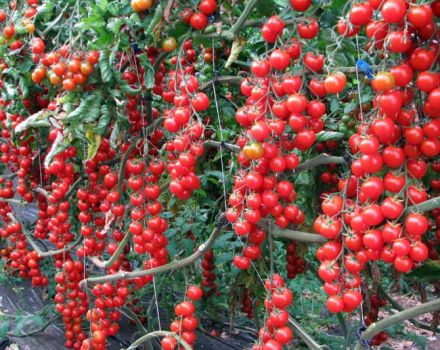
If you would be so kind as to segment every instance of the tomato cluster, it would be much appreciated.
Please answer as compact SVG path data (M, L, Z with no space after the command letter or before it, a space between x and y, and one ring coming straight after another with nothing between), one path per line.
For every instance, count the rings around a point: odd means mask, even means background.
M304 260L302 257L297 255L297 246L296 242L293 241L288 243L286 250L286 257L287 267L286 265L287 276L289 279L293 279L299 274L303 272L304 272L305 267Z
M86 333L82 330L83 322L83 316L87 315L89 304L89 300L86 292L79 288L79 283L84 277L85 271L85 267L83 263L79 261L74 261L69 255L65 256L61 255L56 258L56 266L60 271L55 275L56 291L54 298L56 305L56 309L62 316L65 329L65 336L66 338L65 347L85 350L82 347L87 337Z
M371 307L365 319L365 324L368 326L377 320L379 315L379 308L383 307L387 305L387 300L380 298L380 296L376 294L370 295L369 302ZM385 331L381 331L372 338L371 343L374 346L378 346L387 341L388 339L388 333Z
M196 337L195 331L198 326L199 322L198 318L194 315L196 308L193 302L194 302L202 298L203 294L202 289L197 286L188 286L186 293L186 298L189 299L177 304L174 311L178 318L173 321L170 326L170 330L178 336L178 338L173 336L167 336L162 339L161 344L163 350L173 350L177 348L178 344L178 339L181 339L191 346L195 343Z
M66 45L61 47L58 51L53 51L45 54L46 47L44 41L40 38L33 38L31 45L31 50L33 54L33 61L39 65L32 71L32 79L34 83L39 84L47 77L50 83L55 86L61 85L64 91L73 91L77 86L84 85L87 81L88 77L94 72L94 66L98 63L100 56L99 51L91 51L85 54L81 52L72 53L70 48Z
M209 22L209 17L214 15L217 10L217 0L201 0L198 5L198 11L194 11L190 8L185 9L180 15L181 20L186 23L190 24L193 29L197 30L204 30L208 26Z
M208 297L217 293L216 275L213 271L215 270L215 264L214 253L212 249L209 249L205 254L202 261L201 266L203 270L202 275L203 278L201 282L201 286L205 288L205 296Z
M197 159L203 155L205 151L204 147L201 141L203 135L204 127L198 120L200 114L208 109L210 104L210 99L205 93L200 91L198 78L195 75L194 63L196 59L191 40L184 43L186 51L185 57L173 57L170 62L177 67L167 73L170 78L168 88L161 94L164 100L173 104L172 108L164 110L164 128L173 135L173 140L166 143L165 148L169 152L168 159L167 170L171 176L171 181L169 185L169 191L179 199L188 199L193 191L200 187L200 179L195 173Z
M264 301L264 305L269 313L269 315L264 326L260 330L258 343L252 347L252 350L282 350L284 345L286 345L292 341L293 337L293 333L289 326L287 325L289 321L289 314L286 310L293 301L293 294L285 285L283 278L277 274L273 274L270 280L265 280L265 287L268 292L268 295Z
M243 293L241 303L242 303L241 310L242 312L246 313L246 316L251 320L254 316L254 312L253 301L251 295L251 291L247 288L243 288Z

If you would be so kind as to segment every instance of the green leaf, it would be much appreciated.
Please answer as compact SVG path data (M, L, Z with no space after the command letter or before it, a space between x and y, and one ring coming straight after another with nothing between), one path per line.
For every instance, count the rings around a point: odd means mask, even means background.
M10 321L5 319L2 319L0 323L0 340L6 337L8 330L9 329Z
M120 30L121 27L126 23L125 19L119 18L113 18L111 19L110 19L106 27L113 33L115 34L119 34Z
M42 110L32 115L22 122L18 124L15 128L15 133L21 133L31 128L49 127L50 126L50 122L48 121L48 117L54 114L53 113L52 111Z
M22 92L22 97L23 99L27 97L29 93L29 90L28 85L25 78L22 76L20 76L19 79L18 83L19 87Z
M424 262L421 266L415 269L406 275L407 278L413 279L422 282L427 282L436 281L440 280L440 260L429 260Z
M295 181L295 185L306 185L308 186L313 184L314 182L314 178L311 172L312 171L302 171L304 172L300 172L296 180Z
M347 114L351 112L356 108L356 104L352 102L351 102L347 104L346 104L344 108L344 114Z
M100 0L96 1L96 3L99 7L101 10L106 11L108 7L109 3L108 5L108 0Z
M260 0L257 2L256 9L262 16L266 16L271 14L275 12L276 8L276 6L274 0Z
M81 100L79 106L70 113L68 115L62 122L66 122L78 124L81 122L86 122L91 123L97 120L99 116L100 111L100 107L102 100L102 92L97 91L90 95L85 98Z
M330 107L330 111L332 112L336 112L339 108L340 104L339 105L339 100L335 98L334 97L331 101Z
M100 52L99 67L100 68L102 81L105 83L112 81L113 77L112 68L111 70L110 64L108 51L101 50Z
M84 122L88 123L92 123L96 121L99 117L101 109L102 95L103 94L100 93L93 95L95 98L90 104L89 110L86 113L86 115L84 119Z
M107 129L107 127L110 121L110 113L108 105L104 104L105 105L102 105L100 110L101 116L100 116L98 124L96 128L96 133L99 135L104 135Z
M142 54L138 56L143 67L145 72L144 75L144 83L147 89L150 89L154 87L155 81L155 73L153 68L147 55L146 54Z
M102 30L97 30L98 34L97 36L97 40L94 41L93 44L96 48L101 49L106 48L112 44L114 40L114 34L111 32L106 30L100 29Z
M84 99L82 99L78 107L68 114L68 115L64 120L64 122L70 122L75 121L79 122L82 120L89 109L91 104L95 98L95 96L94 95L90 95Z
M49 167L50 164L52 160L55 156L63 151L68 148L70 144L69 143L63 135L62 133L58 133L56 138L51 147L49 152L46 157L44 162L44 166L45 168Z
M145 29L146 29L146 33L152 33L159 22L162 20L164 11L164 7L161 2L156 8L154 15L154 16Z
M172 27L168 32L168 36L172 36L173 37L178 38L188 32L189 28L188 24L185 23L181 21L175 21L173 26Z
M94 158L98 150L102 139L101 136L90 131L86 132L86 137L88 142L87 155L86 160L90 160L90 159Z
M341 132L326 131L322 131L317 134L317 142L322 142L332 140L340 140L344 138L345 136L345 134Z

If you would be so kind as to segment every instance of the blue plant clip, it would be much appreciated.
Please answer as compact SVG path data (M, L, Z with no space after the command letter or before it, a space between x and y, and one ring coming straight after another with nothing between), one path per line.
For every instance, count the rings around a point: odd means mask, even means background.
M131 45L134 52L136 54L140 53L141 51L137 43L132 43Z
M356 63L357 68L363 73L370 79L373 79L374 77L371 67L367 62L361 59L358 59Z
M369 341L362 338L362 333L368 328L364 325L361 325L356 331L356 339L362 343L365 347L370 348L370 344L371 345Z

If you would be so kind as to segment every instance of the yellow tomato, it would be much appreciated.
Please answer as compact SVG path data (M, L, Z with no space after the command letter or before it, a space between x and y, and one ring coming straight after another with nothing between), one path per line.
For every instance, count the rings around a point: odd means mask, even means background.
M248 145L247 145L243 148L243 152L247 158L252 159L250 160L255 160L259 159L263 156L264 150L263 146L259 142L255 142Z

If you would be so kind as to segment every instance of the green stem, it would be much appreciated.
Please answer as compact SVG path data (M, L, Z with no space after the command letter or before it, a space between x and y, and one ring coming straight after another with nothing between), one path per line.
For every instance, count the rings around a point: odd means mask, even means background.
M227 31L227 35L229 39L233 40L237 35L253 10L257 4L259 0L249 0L249 1L246 5L242 13L235 23L229 31Z
M383 287L380 284L378 287L379 292L382 294L392 307L398 311L400 311L404 310L404 307L402 306L394 300L391 296L387 294ZM433 330L431 326L421 322L415 319L409 319L409 321L415 325L417 327L430 331L436 332L436 333L440 332L439 328L434 329Z
M44 331L47 328L54 322L59 319L61 315L58 315L48 320L47 322L37 329L29 332L27 333L23 333L17 334L9 332L8 333L7 335L14 338L23 338L37 334Z
M142 335L144 335L148 334L148 332L145 328L142 323L137 316L129 307L125 306L120 308L121 312L125 314L125 315L133 321L134 321L139 331Z
M377 334L382 331L393 325L393 324L400 323L405 320L412 319L426 313L434 312L435 311L440 310L440 298L407 309L379 321L371 324L363 333L360 340L369 340ZM355 346L354 350L361 350L364 348L363 344L359 341Z
M421 213L433 210L440 207L440 195L439 197L433 198L431 199L418 204L415 204L411 206L406 209L405 214L408 214L416 212Z
M175 333L166 331L156 331L147 334L138 339L125 350L131 350L135 349L142 344L156 337L173 337L182 345L185 350L192 350L192 347L185 341L179 336Z
M122 158L119 172L119 176L117 189L120 194L122 200L122 198L123 190L122 192L123 181L125 177L125 170L126 164L131 154L136 146L138 141L143 137L142 133L139 133L131 142L131 143L129 147ZM145 129L145 135L147 135L153 130L163 121L163 117L159 117L150 125Z
M129 272L123 271L110 275L91 277L82 280L79 285L82 290L89 283L101 283L119 280L122 279L133 279L138 277L142 277L175 270L191 265L205 254L210 248L221 233L222 231L224 214L220 217L219 222L206 242L200 245L196 252L186 258L179 260L175 260L167 264L152 269Z
M273 232L274 237L279 238L285 238L296 241L307 243L322 243L327 242L327 238L326 240L323 236L317 234L299 231L293 230L289 230L283 229L275 228L274 227Z
M345 164L346 162L343 157L333 156L327 155L329 154L322 153L316 157L306 161L302 163L296 168L296 172L304 171L310 169L317 167L321 165L330 164Z
M289 317L289 323L293 329L295 334L306 344L309 349L314 350L321 350L326 349L330 350L330 348L329 347L325 345L321 345L315 340L304 330L300 324L295 321L292 317Z
M337 318L340 325L345 339L347 339L348 331L346 326L345 319L342 313L340 312L338 313L337 314Z

